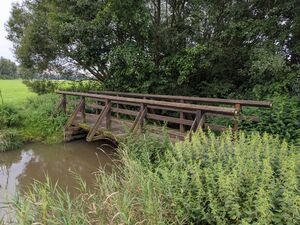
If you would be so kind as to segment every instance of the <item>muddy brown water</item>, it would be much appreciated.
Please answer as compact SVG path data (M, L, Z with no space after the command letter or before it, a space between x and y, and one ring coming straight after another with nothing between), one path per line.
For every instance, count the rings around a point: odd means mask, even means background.
M24 193L35 180L44 182L46 173L53 183L57 182L62 189L67 189L72 193L76 191L77 182L74 173L81 176L88 186L92 186L94 181L94 173L98 171L99 168L109 172L114 164L113 159L116 153L114 149L106 142L100 142L88 143L82 140L68 143L49 145L37 143L25 145L21 149L17 150L0 153L0 218L6 208L8 202L10 202L17 192Z

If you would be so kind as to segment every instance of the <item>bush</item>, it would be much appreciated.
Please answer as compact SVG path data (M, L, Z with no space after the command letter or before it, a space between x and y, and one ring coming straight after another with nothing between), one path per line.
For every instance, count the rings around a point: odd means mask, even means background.
M260 123L254 123L244 122L241 124L241 128L250 131L258 131L261 133L267 132L268 133L278 135L281 139L285 139L290 142L295 144L299 144L300 138L300 100L298 97L282 96L278 96L271 99L273 105L270 110L262 109L264 110L250 109L246 109L247 114L251 115L257 115L260 119Z
M23 83L32 91L38 94L39 95L50 93L53 93L57 88L58 90L58 82L50 80L23 80Z
M122 165L110 174L100 172L96 176L96 185L94 190L88 190L84 182L80 179L80 194L71 200L69 193L60 189L49 181L45 184L35 182L33 189L15 202L17 209L17 220L23 224L42 223L59 224L62 220L66 224L223 224L300 224L300 199L299 178L300 168L299 151L285 142L266 134L262 136L255 134L247 136L242 132L233 138L232 134L228 133L217 136L211 133L207 135L201 132L194 135L191 141L187 140L173 145L166 140L162 146L159 140L149 141L149 136L142 136L134 141L130 140L119 150L122 157ZM153 161L152 155L156 155L156 160Z
M59 87L60 90L68 91L83 92L95 91L99 91L103 90L102 84L98 81L92 80L84 80L80 81L66 81L64 85L63 82Z

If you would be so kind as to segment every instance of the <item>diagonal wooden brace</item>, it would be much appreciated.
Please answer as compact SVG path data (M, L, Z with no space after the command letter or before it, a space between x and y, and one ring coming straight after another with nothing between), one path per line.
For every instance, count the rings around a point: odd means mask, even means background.
M192 133L197 131L199 129L203 127L205 120L205 113L203 113L199 110L198 112L197 110L196 116L194 120L190 129L189 136L191 140L192 134Z
M112 103L108 102L101 113L100 114L95 124L89 132L86 138L86 139L88 142L92 141L94 136L95 136L96 132L103 121L104 119L107 115L110 110L111 106L111 104Z
M134 132L135 130L137 125L139 124L141 125L141 129L143 129L143 125L144 119L146 115L147 111L147 107L143 104L142 104L139 112L135 119L135 120L131 128L131 132Z
M82 98L79 103L75 109L75 110L69 118L64 128L65 128L65 130L69 128L73 123L76 118L76 117L79 112L80 111L81 111L84 104L84 100Z

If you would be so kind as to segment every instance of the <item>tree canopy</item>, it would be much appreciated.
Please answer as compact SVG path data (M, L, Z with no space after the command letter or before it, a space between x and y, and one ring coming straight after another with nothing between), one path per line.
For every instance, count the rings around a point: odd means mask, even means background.
M8 37L14 44L16 56L23 67L42 72L57 71L70 74L81 72L89 73L102 82L107 88L114 90L174 94L195 95L222 97L250 93L258 98L267 93L281 92L299 96L300 65L300 2L296 0L263 1L259 0L136 0L26 0L19 4L14 5L7 25Z

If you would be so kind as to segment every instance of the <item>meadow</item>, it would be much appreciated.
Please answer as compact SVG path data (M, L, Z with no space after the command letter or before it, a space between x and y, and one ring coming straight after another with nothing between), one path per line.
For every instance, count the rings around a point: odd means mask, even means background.
M20 104L25 102L28 97L36 96L36 94L30 91L22 82L22 80L0 80L0 89L2 97L2 99L0 99L1 102L11 104L11 103Z

